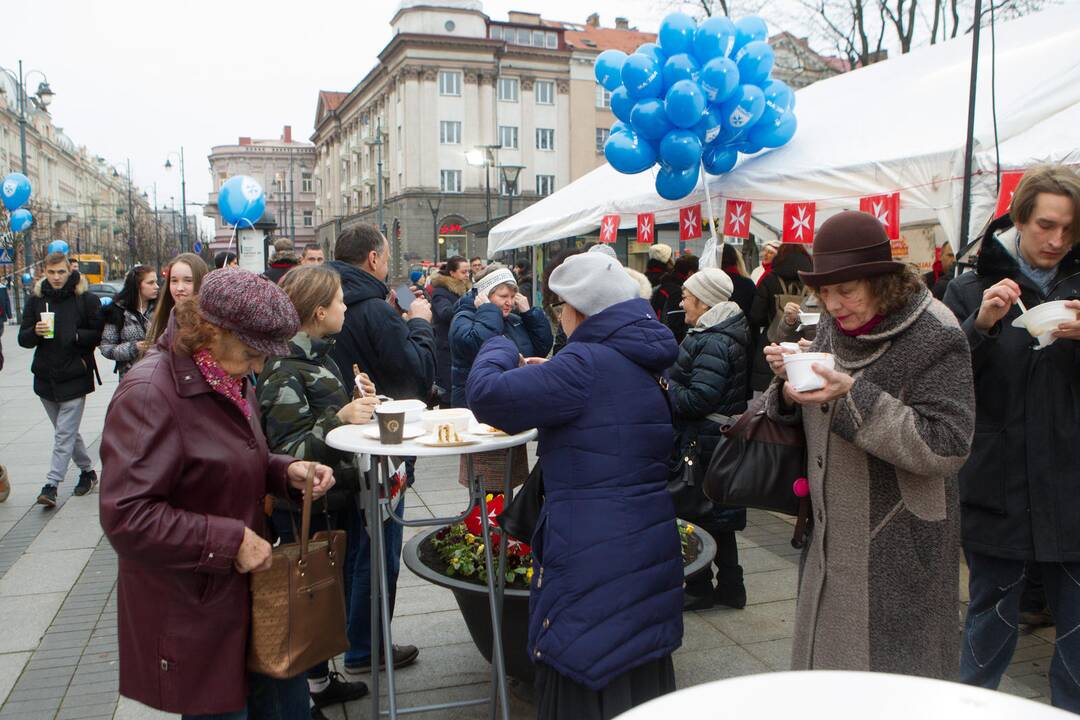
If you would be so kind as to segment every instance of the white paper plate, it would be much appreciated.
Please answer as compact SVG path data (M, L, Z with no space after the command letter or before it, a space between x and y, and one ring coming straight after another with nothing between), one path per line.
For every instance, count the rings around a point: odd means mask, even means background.
M425 434L423 426L419 423L406 424L403 430L403 440L407 440L417 438ZM377 423L364 427L363 434L366 438L380 440L380 435L379 429Z

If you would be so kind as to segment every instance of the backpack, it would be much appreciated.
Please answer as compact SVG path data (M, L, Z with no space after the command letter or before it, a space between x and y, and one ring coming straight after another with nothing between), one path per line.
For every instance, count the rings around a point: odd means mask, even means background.
M774 316L767 330L767 339L771 342L779 342L784 339L784 334L781 329L780 325L783 321L784 315L784 307L789 303L794 303L801 306L810 293L809 288L799 281L793 281L790 285L780 277L773 275L780 285L781 292L773 296L776 304Z

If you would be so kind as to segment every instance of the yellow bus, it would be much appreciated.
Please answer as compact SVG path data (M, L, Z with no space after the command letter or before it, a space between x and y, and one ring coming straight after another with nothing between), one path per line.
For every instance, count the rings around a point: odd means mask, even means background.
M86 278L89 284L96 284L105 282L108 276L108 267L102 255L98 254L75 254L70 257L79 263L79 273Z

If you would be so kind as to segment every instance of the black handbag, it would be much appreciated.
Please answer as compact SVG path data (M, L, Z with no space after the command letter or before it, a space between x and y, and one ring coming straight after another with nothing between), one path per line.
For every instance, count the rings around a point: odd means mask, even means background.
M523 485L504 509L496 518L497 525L508 535L527 544L531 544L540 516L544 500L544 488L541 464L537 462Z
M785 425L768 418L764 405L764 395L753 401L745 412L730 425L722 428L722 434L705 474L704 494L717 505L755 508L797 516L796 531L792 543L796 548L804 545L810 506L809 498L796 496L793 486L797 479L806 477L806 441L801 425Z
M695 519L703 517L712 510L713 505L703 492L703 484L706 468L706 464L701 455L698 444L696 440L689 443L679 455L678 459L669 471L667 489L672 499L677 517L685 519Z

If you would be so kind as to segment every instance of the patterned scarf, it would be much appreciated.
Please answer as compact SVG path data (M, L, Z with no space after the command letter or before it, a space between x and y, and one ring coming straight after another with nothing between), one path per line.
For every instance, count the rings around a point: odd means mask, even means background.
M192 358L203 377L213 390L227 399L240 409L246 419L251 419L251 408L244 396L244 390L243 379L234 377L224 371L208 350L204 348L193 353Z

